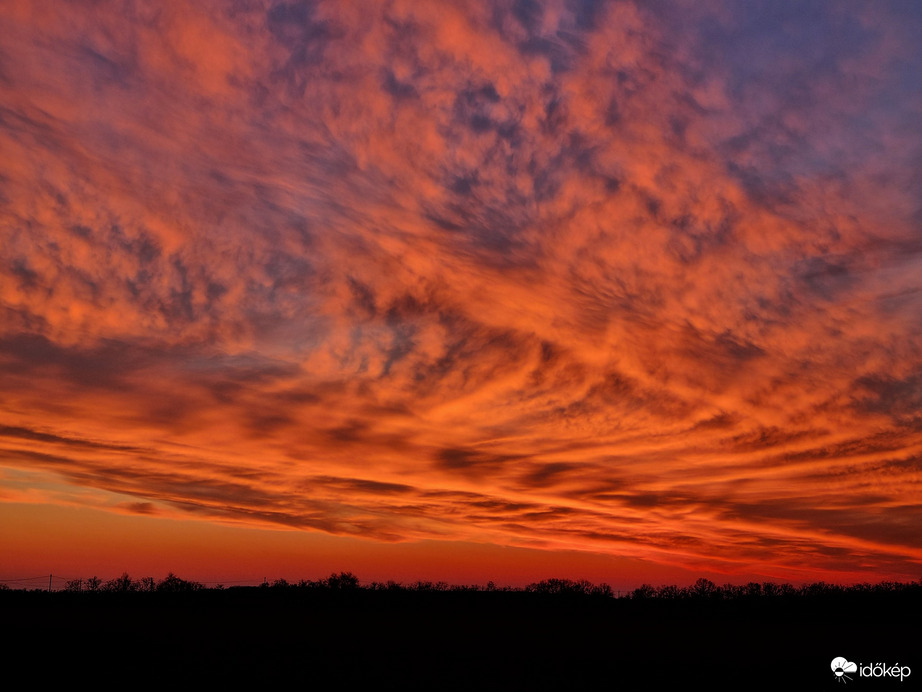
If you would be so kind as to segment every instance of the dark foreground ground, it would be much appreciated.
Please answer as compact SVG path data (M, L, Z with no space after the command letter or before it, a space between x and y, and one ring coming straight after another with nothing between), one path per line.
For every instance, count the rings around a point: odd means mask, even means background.
M852 689L922 689L922 601L918 589L903 593L848 594L825 598L763 598L746 601L627 599L511 592L419 592L286 590L249 588L185 593L93 593L0 591L0 618L8 642L1 651L8 670L24 669L30 681L85 682L102 687L147 688L152 684L259 685L259 689L315 688L362 689L502 690L527 689L663 689L662 683L708 683L708 689L839 689L829 661L840 655L854 662L909 665L913 673L906 680L854 678Z

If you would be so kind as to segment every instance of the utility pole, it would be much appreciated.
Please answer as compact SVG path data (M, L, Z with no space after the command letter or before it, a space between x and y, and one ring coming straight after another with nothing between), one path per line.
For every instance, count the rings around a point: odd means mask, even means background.
M49 589L48 587L49 593L52 589L52 576L50 573L49 578Z

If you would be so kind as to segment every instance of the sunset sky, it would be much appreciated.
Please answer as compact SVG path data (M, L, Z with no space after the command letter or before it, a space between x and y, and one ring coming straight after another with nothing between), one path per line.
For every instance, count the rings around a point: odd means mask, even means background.
M176 573L201 580L312 578L350 569L362 578L520 584L548 577L586 578L617 584L766 580L851 582L922 577L922 5L912 2L611 2L583 0L280 2L276 0L13 2L0 10L0 579L51 573L74 577Z

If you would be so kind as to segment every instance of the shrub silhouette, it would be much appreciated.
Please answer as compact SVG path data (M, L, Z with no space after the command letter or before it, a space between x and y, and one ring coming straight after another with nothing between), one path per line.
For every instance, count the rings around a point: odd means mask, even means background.
M174 593L196 591L204 589L204 585L197 582L183 580L171 572L166 577L156 584L156 592Z
M124 593L138 590L138 584L132 581L130 577L127 573L123 573L120 577L108 581L102 588L104 591Z
M656 592L656 597L663 599L674 600L682 597L683 595L682 591L677 585L665 585L658 588Z
M644 584L631 592L630 598L637 600L646 600L654 597L657 595L657 591L650 585Z
M524 590L535 593L559 595L565 594L572 595L602 595L606 594L611 595L611 587L606 584L601 586L597 586L586 580L552 579L549 579L528 585Z
M713 598L721 596L721 589L715 585L712 581L700 577L692 588L693 595L698 598Z
M334 573L329 576L326 580L323 580L325 587L332 590L349 590L359 588L359 580L355 575L350 572L340 572L338 575Z

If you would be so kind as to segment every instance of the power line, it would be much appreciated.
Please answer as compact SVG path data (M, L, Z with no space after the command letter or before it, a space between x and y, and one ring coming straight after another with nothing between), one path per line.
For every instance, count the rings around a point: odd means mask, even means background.
M46 575L31 577L12 577L4 579L0 579L0 583L11 587L16 586L21 588L36 582L40 582L45 583ZM47 577L49 591L55 590L54 587L55 582L59 583L63 581L66 583L74 580L70 578L58 575L49 574Z

